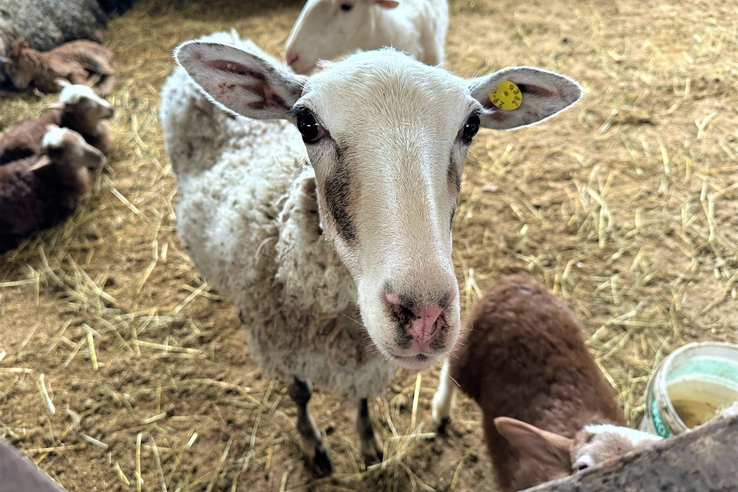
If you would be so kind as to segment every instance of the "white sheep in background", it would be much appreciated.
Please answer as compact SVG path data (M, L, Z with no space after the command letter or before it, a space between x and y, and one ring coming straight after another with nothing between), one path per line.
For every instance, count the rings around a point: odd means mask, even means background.
M511 68L469 81L390 49L360 53L330 65L311 77L299 76L235 34L218 33L181 45L174 54L180 65L163 86L160 115L167 149L177 176L180 198L177 209L177 232L198 269L218 290L232 300L245 327L250 355L268 376L276 376L290 383L289 394L299 407L297 425L303 450L319 476L333 469L320 434L307 409L311 381L344 396L361 399L357 422L363 455L369 460L381 459L381 447L370 421L367 398L381 393L397 365L415 371L429 367L455 343L459 328L458 288L451 256L451 226L467 149L479 127L508 129L538 122L570 106L581 97L581 87L569 78L535 68ZM488 93L505 79L517 82L523 92L523 104L515 111L500 111L491 105Z
M297 73L306 74L315 68L319 60L329 60L341 55L359 50L374 50L383 47L391 47L409 53L422 62L431 65L443 65L445 45L448 24L448 0L344 0L308 0L291 31L285 46L285 61Z

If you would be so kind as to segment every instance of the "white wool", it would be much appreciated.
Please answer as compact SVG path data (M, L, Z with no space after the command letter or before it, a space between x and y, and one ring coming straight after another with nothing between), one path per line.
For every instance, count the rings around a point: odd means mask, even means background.
M268 376L276 376L288 381L298 376L340 394L355 398L372 396L381 393L395 368L370 348L363 327L350 320L360 319L355 305L357 288L328 241L324 240L318 222L315 179L297 128L285 121L259 121L231 115L214 106L195 86L182 68L178 66L163 87L160 115L167 150L177 175L180 198L177 208L177 231L198 270L223 294L232 300L245 328L250 355ZM222 32L206 36L200 40L231 44L255 52L262 53L251 41L239 41L235 33Z
M59 101L69 104L77 104L81 99L86 98L91 100L102 106L110 106L110 103L96 94L91 87L80 84L74 84L63 87L59 97Z
M60 93L59 100L66 103L75 104L82 98L86 97L92 99L97 99L98 97L94 92L91 87L80 84L72 84L64 87Z
M595 434L610 433L614 433L629 439L634 446L636 446L645 441L655 441L663 439L659 436L633 429L609 424L603 424L601 425L587 425L584 429L589 432Z
M45 133L42 139L42 146L45 148L58 148L63 146L64 138L70 131L66 128L54 128Z

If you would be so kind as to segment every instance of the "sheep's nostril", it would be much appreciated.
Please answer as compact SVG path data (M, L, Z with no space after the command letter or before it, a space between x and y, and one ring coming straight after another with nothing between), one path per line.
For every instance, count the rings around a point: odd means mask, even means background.
M285 62L287 65L291 65L295 63L295 62L299 60L299 54L295 53L286 53L285 56Z

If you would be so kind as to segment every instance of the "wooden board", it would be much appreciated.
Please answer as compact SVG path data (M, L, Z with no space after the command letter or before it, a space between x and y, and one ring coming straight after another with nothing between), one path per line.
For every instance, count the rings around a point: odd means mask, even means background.
M44 473L35 466L35 464L26 458L16 449L4 439L0 438L0 492L66 492L62 488L57 485Z
M648 449L622 457L613 463L576 475L528 489L526 492L630 492L653 491L684 492L738 492L738 415L733 415L664 441Z

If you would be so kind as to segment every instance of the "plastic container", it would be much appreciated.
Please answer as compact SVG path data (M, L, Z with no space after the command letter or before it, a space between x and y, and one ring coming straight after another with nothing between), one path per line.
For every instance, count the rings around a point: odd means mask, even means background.
M700 425L711 419L717 412L738 400L738 345L718 342L699 342L680 347L664 359L653 375L646 389L645 402L645 413L640 427L642 431L653 433L665 438L682 433Z

